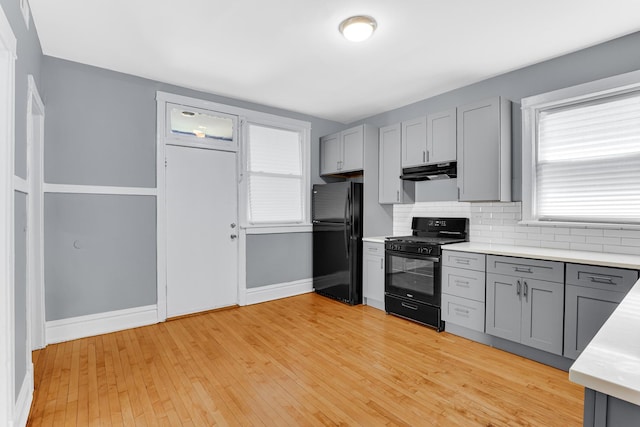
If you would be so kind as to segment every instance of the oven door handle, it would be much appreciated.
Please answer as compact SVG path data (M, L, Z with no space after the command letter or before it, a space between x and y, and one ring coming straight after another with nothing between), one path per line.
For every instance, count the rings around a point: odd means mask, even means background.
M388 250L385 251L385 256L393 256L401 258L410 259L423 260L430 261L436 263L440 263L441 259L438 257L428 257L416 254L408 254L400 252L396 252Z

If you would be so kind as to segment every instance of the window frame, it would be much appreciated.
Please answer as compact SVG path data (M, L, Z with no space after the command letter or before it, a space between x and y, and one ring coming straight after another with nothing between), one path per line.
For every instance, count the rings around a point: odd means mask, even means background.
M309 122L264 114L254 114L240 118L240 149L241 153L240 182L240 225L246 230L247 234L266 234L288 232L307 232L311 230L310 214L311 210L311 185L310 138L311 126ZM248 164L249 146L249 134L248 129L249 125L254 125L294 131L300 133L302 177L302 188L303 218L301 222L250 223L249 218Z
M538 128L538 121L541 112L561 108L565 108L580 104L616 97L640 90L640 70L594 81L525 98L521 100L522 112L522 218L519 224L541 226L573 226L595 228L640 229L640 224L634 224L622 222L593 222L542 220L538 216L536 210L536 179Z

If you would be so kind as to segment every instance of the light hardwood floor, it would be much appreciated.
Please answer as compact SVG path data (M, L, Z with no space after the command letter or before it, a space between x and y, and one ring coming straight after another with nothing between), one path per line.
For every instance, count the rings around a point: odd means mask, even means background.
M36 394L29 419L30 426L71 425L132 426L136 425L199 426L220 425L277 426L349 425L450 426L579 426L582 422L583 388L569 382L565 372L455 336L434 331L366 306L350 307L311 293L278 301L202 314L156 325L63 343L34 352Z

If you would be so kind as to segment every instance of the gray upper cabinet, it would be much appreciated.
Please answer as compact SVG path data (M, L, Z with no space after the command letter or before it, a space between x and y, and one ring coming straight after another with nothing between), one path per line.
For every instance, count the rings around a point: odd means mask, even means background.
M567 264L566 271L565 325L564 338L564 356L573 359L577 358L617 307L638 278L638 271L632 270L574 264Z
M347 130L341 132L342 152L342 164L341 171L354 171L363 169L364 132L364 126L363 125Z
M563 347L564 276L564 264L559 262L523 259L489 255L487 259L486 333L552 353L562 355ZM540 280L533 276L543 277L548 280Z
M459 201L511 201L511 102L502 98L496 97L457 108L457 148Z
M418 166L426 163L427 155L427 120L425 116L411 120L403 121L401 125L402 129L401 135L402 145L402 168Z
M364 129L362 125L341 132L325 136L320 139L320 175L338 174L363 170Z
M404 168L456 160L456 108L445 111L431 114L411 120L402 122L402 167Z
M336 133L320 138L320 174L324 175L333 173L337 173L340 169L341 155L341 146L340 133Z
M427 163L438 163L451 161L455 161L457 157L456 148L457 144L456 113L456 109L454 108L449 110L437 113L427 115Z
M401 161L401 124L397 124L384 127L379 129L379 203L384 204L409 203L413 201L414 187L413 183L404 181L399 178L402 172Z

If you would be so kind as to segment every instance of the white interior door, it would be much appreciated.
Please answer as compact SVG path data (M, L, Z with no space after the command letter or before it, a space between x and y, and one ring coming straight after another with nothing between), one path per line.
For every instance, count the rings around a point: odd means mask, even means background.
M236 160L235 152L166 145L166 222L167 318L238 304L238 252Z

